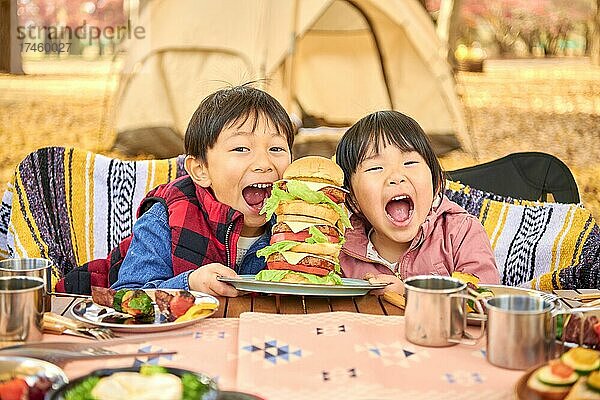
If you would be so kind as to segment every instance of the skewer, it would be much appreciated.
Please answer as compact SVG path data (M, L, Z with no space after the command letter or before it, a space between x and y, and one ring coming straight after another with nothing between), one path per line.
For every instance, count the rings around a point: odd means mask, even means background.
M389 290L385 291L384 290L383 298L388 302L402 309L405 309L406 303L404 296L396 292Z

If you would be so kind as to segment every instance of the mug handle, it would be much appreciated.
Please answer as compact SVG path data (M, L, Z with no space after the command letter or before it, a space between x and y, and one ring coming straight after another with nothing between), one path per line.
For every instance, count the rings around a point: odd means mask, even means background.
M481 319L480 332L478 337L472 337L466 333L467 319L467 314L466 310L463 310L463 326L463 330L465 337L459 339L455 339L449 338L448 342L454 343L458 343L468 345L476 345L479 339L483 338L485 331L485 322L487 318L484 312L483 308L478 299L473 296L467 294L460 293L450 294L449 298L461 298L469 300L472 300L477 310L477 319Z

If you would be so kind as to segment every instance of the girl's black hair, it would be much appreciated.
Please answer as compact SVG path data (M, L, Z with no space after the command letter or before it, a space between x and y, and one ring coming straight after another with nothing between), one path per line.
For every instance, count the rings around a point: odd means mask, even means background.
M393 145L403 151L415 151L422 156L431 170L434 195L443 192L445 188L445 180L442 168L424 131L414 119L397 111L378 111L364 117L347 130L337 145L336 154L336 161L344 172L344 184L352 193L351 178L362 161L370 155L369 151L373 149L377 152L381 145ZM357 207L349 202L350 209L355 212Z
M191 118L185 134L185 152L205 163L207 151L215 145L219 135L224 128L231 124L238 123L241 127L250 117L254 119L254 130L260 116L266 117L275 127L278 133L285 137L291 151L294 139L294 131L288 114L279 102L273 97L267 93L251 86L251 83L219 90L205 98L198 107Z

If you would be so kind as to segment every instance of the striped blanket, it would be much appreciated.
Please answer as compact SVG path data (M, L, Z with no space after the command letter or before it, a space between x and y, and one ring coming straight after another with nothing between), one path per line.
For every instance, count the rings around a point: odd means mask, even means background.
M0 206L0 257L42 257L54 260L53 284L68 271L93 259L103 258L123 239L131 233L138 205L147 192L159 184L170 181L185 173L183 166L183 156L166 160L122 161L89 152L71 148L52 147L38 150L27 156L17 167Z
M151 188L185 174L182 156L168 160L122 161L80 150L54 147L41 149L27 156L18 166L0 205L0 258L15 257L42 257L54 260L53 283L72 269L93 259L103 258L124 238L130 234L139 202ZM590 212L580 205L551 203L540 203L516 200L480 191L448 180L446 195L451 199L479 218L490 238L503 284L515 286L519 285L546 290L564 288L596 288L600 286L600 231Z
M502 285L523 286L542 290L580 288L598 288L600 284L600 230L590 212L578 204L543 203L512 199L481 191L455 182L447 181L446 195L464 208L471 214L477 216L483 225L490 239L500 273Z

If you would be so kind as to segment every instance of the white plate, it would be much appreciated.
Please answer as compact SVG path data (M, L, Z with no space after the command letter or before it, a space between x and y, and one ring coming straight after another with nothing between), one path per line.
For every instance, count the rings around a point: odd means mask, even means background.
M209 314L204 314L190 320L177 322L168 322L164 316L160 313L158 306L154 302L155 316L154 322L144 323L129 324L113 322L104 322L104 320L111 316L122 316L123 314L115 311L114 309L96 304L90 299L83 299L73 304L71 310L74 317L80 321L97 326L106 327L116 331L133 332L155 332L171 330L191 325L214 314L218 308L220 302L215 297L201 292L193 291L189 292L196 297L195 304L204 303L212 303L218 306ZM153 300L156 289L143 289ZM177 289L159 289L169 293L174 294L180 290ZM133 317L128 320L133 322Z
M343 285L330 285L308 284L280 282L259 281L255 280L255 275L242 275L237 278L217 277L218 280L229 283L239 290L262 293L273 294L281 294L311 296L356 296L365 295L371 290L384 288L388 284L371 284L367 281L358 279L342 278Z
M506 295L519 295L540 296L544 294L550 294L532 289L502 285L493 285L483 284L479 286L491 291L495 296Z
M23 378L31 388L36 382L38 378L47 378L51 383L51 390L55 390L69 382L64 372L57 366L48 362L32 358L7 356L0 356L0 381L5 377L8 378L19 377Z

